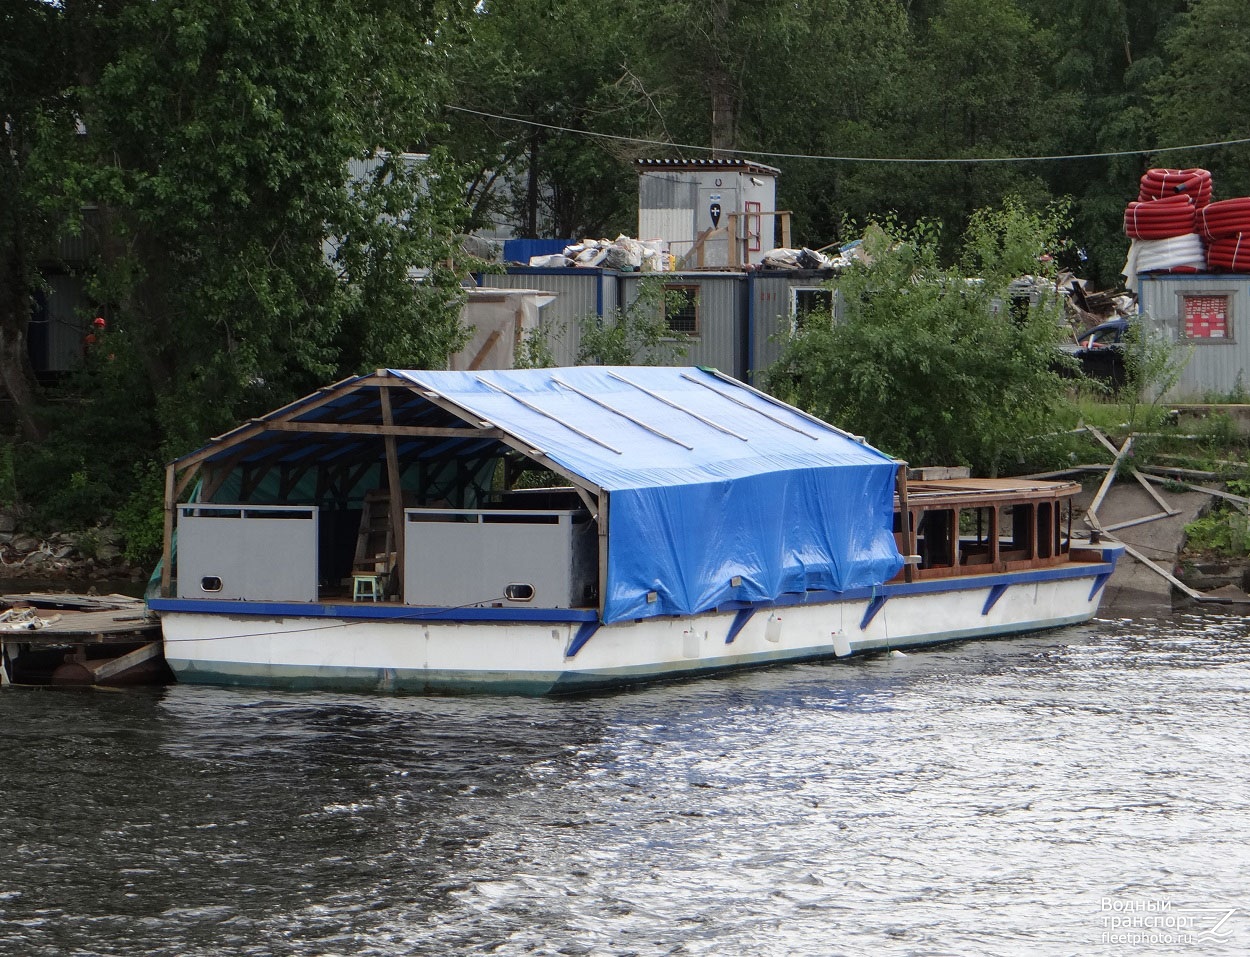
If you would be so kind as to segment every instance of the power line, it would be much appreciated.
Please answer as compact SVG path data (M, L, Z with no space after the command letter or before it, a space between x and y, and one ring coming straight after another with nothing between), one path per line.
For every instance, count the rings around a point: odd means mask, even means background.
M1155 154L1249 144L1250 137L1197 144L1092 153L1014 157L936 158L866 157L788 153L753 150L748 151L716 149L706 146L679 143L576 129L446 104L446 109L457 112L580 136L674 149L707 152L729 152L763 158L855 163L909 164L917 165L1018 163L1083 160Z

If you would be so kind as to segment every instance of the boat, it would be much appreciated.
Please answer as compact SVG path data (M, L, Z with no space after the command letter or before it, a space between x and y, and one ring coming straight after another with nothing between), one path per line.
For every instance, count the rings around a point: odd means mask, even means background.
M382 370L344 380L240 426L170 464L166 475L165 542L158 592L147 604L161 619L165 658L179 682L424 693L566 694L778 664L1039 630L1091 619L1124 546L1073 535L1074 483L972 478L911 469L857 437L713 369L599 366L501 371Z

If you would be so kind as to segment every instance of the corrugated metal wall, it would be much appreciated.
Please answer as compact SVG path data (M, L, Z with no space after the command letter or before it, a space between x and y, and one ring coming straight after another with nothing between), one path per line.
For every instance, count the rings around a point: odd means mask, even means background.
M713 366L728 374L758 384L758 375L779 358L781 347L779 336L791 331L794 289L822 289L828 277L824 273L808 271L742 272L691 271L664 273L619 273L595 269L553 269L510 267L506 274L484 274L479 279L482 287L539 289L557 294L557 300L543 309L542 320L557 365L575 364L579 339L578 318L594 315L610 315L620 302L629 303L638 295L640 282L653 279L665 284L696 285L700 290L699 335L688 344L686 356L675 360L676 364ZM834 311L838 312L838 299L834 295Z
M679 171L665 171L644 174L639 177L639 202L640 212L653 210L678 209L693 211L697 205L699 181L698 177ZM693 217L687 225L692 227Z
M540 322L556 364L563 366L575 364L580 342L579 320L585 317L609 314L617 307L617 292L616 273L597 269L547 269L524 267L512 267L504 274L483 274L478 278L482 287L518 289L537 289L555 294L557 300L541 309Z
M32 320L29 332L32 362L37 372L65 372L79 367L82 363L84 338L91 321L91 302L84 290L84 284L80 278L63 274L46 276L47 286L44 308L38 311Z
M757 274L753 284L754 314L750 368L753 382L758 385L759 374L767 369L779 357L781 349L780 338L790 332L792 323L791 308L791 290L795 280L784 274Z
M784 338L793 330L794 289L823 289L829 278L826 274L806 271L756 272L753 282L753 312L751 342L750 381L759 386L759 376L780 357ZM834 316L841 316L840 301L836 293L832 295Z
M1188 353L1188 360L1177 384L1166 396L1172 400L1197 399L1228 394L1237 389L1250 389L1250 276L1229 274L1153 275L1139 275L1139 305L1142 313L1174 343L1181 357ZM1228 336L1217 339L1189 339L1185 337L1182 296L1228 296Z
M684 344L686 355L673 358L673 365L694 365L714 367L732 376L741 377L745 371L746 307L745 295L746 275L742 273L685 272L681 273L630 273L621 275L622 298L625 303L631 302L638 296L640 283L647 281L698 287L698 334Z

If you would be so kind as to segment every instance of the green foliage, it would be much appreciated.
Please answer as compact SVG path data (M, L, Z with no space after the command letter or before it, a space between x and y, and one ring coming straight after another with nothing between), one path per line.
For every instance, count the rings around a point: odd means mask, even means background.
M640 281L638 295L625 307L616 309L606 317L589 316L579 320L580 332L578 359L579 364L620 365L664 365L686 355L684 343L687 337L671 330L665 317L666 311L679 310L686 304L681 290L665 290L662 281L648 278Z
M0 507L10 508L17 504L18 499L14 460L14 447L8 443L0 443Z
M1164 46L1161 68L1148 84L1156 136L1161 143L1180 145L1242 138L1250 120L1250 16L1250 8L1241 0L1193 0L1181 14L1172 17ZM1250 160L1242 147L1226 147L1196 152L1169 154L1167 166L1204 166L1216 173L1219 197L1246 195L1250 190Z
M769 390L815 414L866 435L876 445L915 464L962 464L995 475L1036 435L1055 431L1063 385L1052 367L1059 326L1053 309L1043 307L1011 320L995 307L1005 299L1005 288L988 281L969 281L958 271L940 267L932 234L923 228L906 232L888 223L865 241L874 262L850 269L836 281L844 303L844 321L837 324L806 324L784 345L782 357L767 373Z
M247 415L302 394L331 378L383 365L441 365L458 342L459 276L445 267L463 219L458 173L437 155L416 166L400 158L430 131L429 103L438 85L438 60L456 36L456 3L377 0L362 7L320 0L297 4L274 0L175 0L103 7L92 22L105 53L97 78L84 90L83 119L89 131L66 170L79 199L100 204L121 242L108 248L97 277L98 297L114 303L115 326L141 343L159 426L183 450ZM363 175L348 179L351 161L368 162Z
M1141 421L1143 417L1158 419L1163 413L1158 404L1162 397L1175 385L1189 360L1191 352L1182 351L1161 336L1151 333L1148 328L1148 317L1144 315L1130 323L1123 338L1125 383L1122 393L1127 403L1130 429L1135 432L1145 427Z
M132 472L131 492L115 515L115 522L124 539L123 555L131 564L143 567L153 565L161 556L164 531L164 470L157 462L136 464Z
M513 365L518 369L541 368L550 368L556 366L555 344L565 333L565 329L552 326L539 326L524 333L518 346Z
M1210 558L1242 558L1250 556L1250 518L1231 508L1217 505L1206 514L1185 526L1185 552Z
M1071 224L1070 201L1055 201L1039 209L1030 208L1020 196L1010 195L998 206L974 210L964 236L963 264L968 273L1001 282L1025 275L1055 277L1060 256L1068 251L1072 244L1066 233Z
M32 523L43 530L89 528L111 515L128 498L134 461L147 455L160 436L153 402L137 345L126 334L109 332L86 358L84 368L61 389L59 401L40 408L40 424L47 437L43 441L22 443L14 452L14 475L17 496L30 513Z

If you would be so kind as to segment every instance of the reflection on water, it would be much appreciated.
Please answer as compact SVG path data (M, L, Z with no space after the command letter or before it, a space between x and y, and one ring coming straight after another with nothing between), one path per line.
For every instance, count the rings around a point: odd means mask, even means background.
M253 692L188 687L122 692L7 689L0 696L6 744L0 766L5 842L0 851L0 954L686 954L690 955L1246 953L1250 946L1245 768L1250 757L1250 628L1242 617L1179 616L1165 620L1105 621L1009 642L970 643L906 655L797 667L579 700L408 698ZM1169 941L1145 919L1165 913L1188 921L1201 943ZM1129 944L1102 935L1154 934ZM1136 913L1144 926L1112 925ZM1219 927L1213 914L1238 910Z

